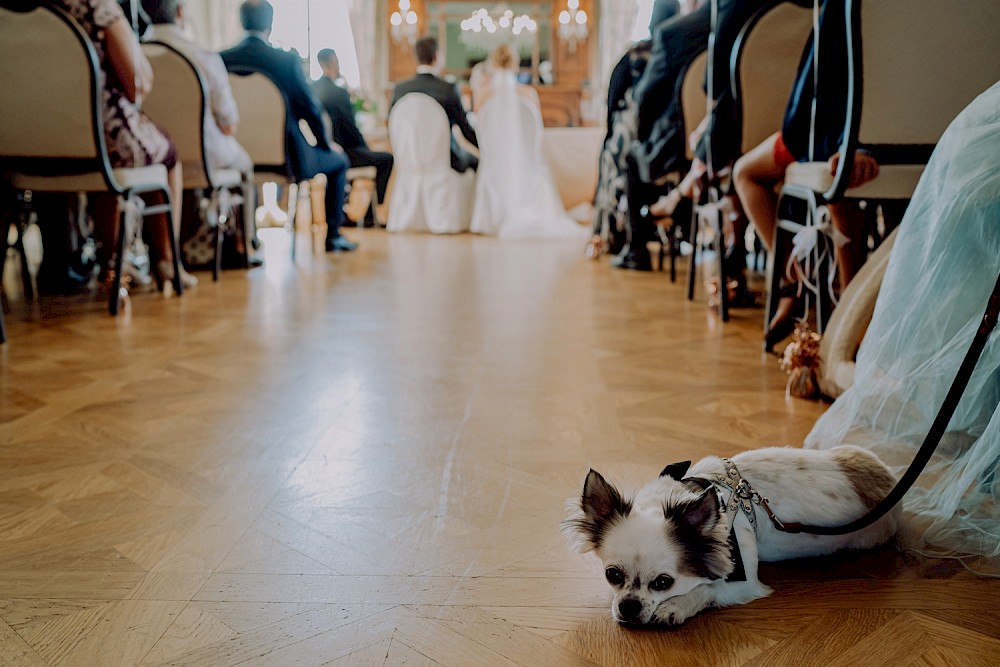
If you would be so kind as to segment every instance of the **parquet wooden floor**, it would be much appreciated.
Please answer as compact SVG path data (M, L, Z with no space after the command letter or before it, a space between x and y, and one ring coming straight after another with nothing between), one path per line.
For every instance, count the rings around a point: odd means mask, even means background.
M644 482L667 462L765 445L799 443L824 406L785 398L783 372L758 349L760 311L738 311L725 327L662 275L622 273L582 260L579 244L502 242L474 237L438 238L356 231L363 249L352 256L305 257L290 267L282 233L269 234L267 267L247 273L228 271L218 285L207 279L179 300L138 294L130 316L112 320L94 299L47 300L34 311L12 299L8 342L0 351L0 663L6 665L977 665L1000 664L1000 583L888 549L818 561L768 565L762 570L775 595L745 607L704 613L676 631L635 631L610 621L607 588L594 561L569 552L559 531L566 499L576 494L589 465L626 484Z

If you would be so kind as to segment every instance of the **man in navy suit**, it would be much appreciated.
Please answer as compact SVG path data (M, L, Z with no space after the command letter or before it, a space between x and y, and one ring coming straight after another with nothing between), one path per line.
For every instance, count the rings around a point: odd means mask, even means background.
M465 138L472 144L478 147L476 135L468 120L456 86L437 76L438 42L434 37L425 37L417 41L415 47L418 64L416 77L397 83L394 90L393 105L407 93L422 93L431 97L440 104L446 113L451 127L457 126ZM451 144L451 165L454 170L461 172L478 167L478 159L473 155L463 150L452 135Z
M242 42L220 53L229 72L241 75L260 73L268 77L282 91L287 105L286 122L286 139L287 163L291 176L297 180L305 180L323 172L327 177L326 203L327 229L326 248L328 252L353 250L358 247L340 234L343 212L346 172L349 162L342 148L328 139L322 116L322 109L306 80L301 61L296 53L283 51L272 46L268 42L273 20L273 6L266 0L246 0L240 7L241 22L246 34ZM315 139L315 145L311 145L299 128L299 121L305 121Z
M392 154L370 150L356 123L350 93L338 83L340 76L339 60L335 51L331 49L322 49L316 55L324 75L313 84L313 89L331 119L333 140L344 149L352 167L376 166L376 197L379 204L383 204L394 160Z

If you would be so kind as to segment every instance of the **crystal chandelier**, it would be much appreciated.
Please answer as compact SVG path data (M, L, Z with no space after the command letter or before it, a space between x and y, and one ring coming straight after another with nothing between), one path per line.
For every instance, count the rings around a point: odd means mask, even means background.
M499 5L491 11L481 8L473 12L470 17L461 22L460 41L471 50L488 53L504 42L509 44L517 51L529 50L534 41L534 36L538 28L537 22L530 16L526 14L517 15L505 5Z
M398 0L398 10L393 12L390 17L390 31L391 37L394 43L399 44L405 42L411 45L415 43L419 33L418 20L418 16L416 12L411 9L411 4L410 0Z
M566 43L571 53L575 53L579 43L586 39L589 33L588 26L588 17L585 11L579 8L579 0L567 0L567 9L562 10L559 15L559 23L557 34L560 40Z

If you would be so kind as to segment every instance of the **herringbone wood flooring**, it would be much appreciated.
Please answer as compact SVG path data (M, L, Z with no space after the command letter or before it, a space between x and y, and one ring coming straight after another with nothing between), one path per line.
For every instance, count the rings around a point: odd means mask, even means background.
M670 461L800 441L824 406L785 398L776 360L759 352L759 311L739 311L725 327L662 275L621 273L583 260L577 243L504 243L482 238L387 237L383 232L356 233L363 247L355 256L303 257L294 269L287 262L282 233L269 235L268 266L248 273L228 272L217 285L207 281L180 299L136 295L130 316L111 320L96 299L48 300L32 311L13 299L8 343L0 353L0 662L12 665L411 665L866 665L1000 665L1000 584L889 549L819 561L766 565L762 576L777 592L746 607L706 612L675 631L640 631L618 628L608 617L608 592L595 562L569 552L557 528L589 465L626 484L643 482Z

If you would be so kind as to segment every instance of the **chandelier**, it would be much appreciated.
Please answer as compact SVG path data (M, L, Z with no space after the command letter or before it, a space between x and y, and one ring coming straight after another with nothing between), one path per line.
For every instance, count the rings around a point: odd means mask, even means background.
M481 8L472 12L471 16L461 22L460 41L471 50L487 53L494 49L502 43L507 43L518 52L530 49L534 41L534 36L538 28L537 22L527 14L515 15L513 11L504 5L499 5L491 11Z
M558 19L559 23L557 34L560 40L566 43L571 53L575 53L579 43L586 39L589 33L588 26L588 17L585 11L579 8L579 0L567 0L567 8L561 11Z
M398 0L398 10L393 12L390 17L390 34L394 43L399 44L405 42L411 45L415 43L419 33L418 20L418 16L416 12L411 9L411 4L410 0Z

